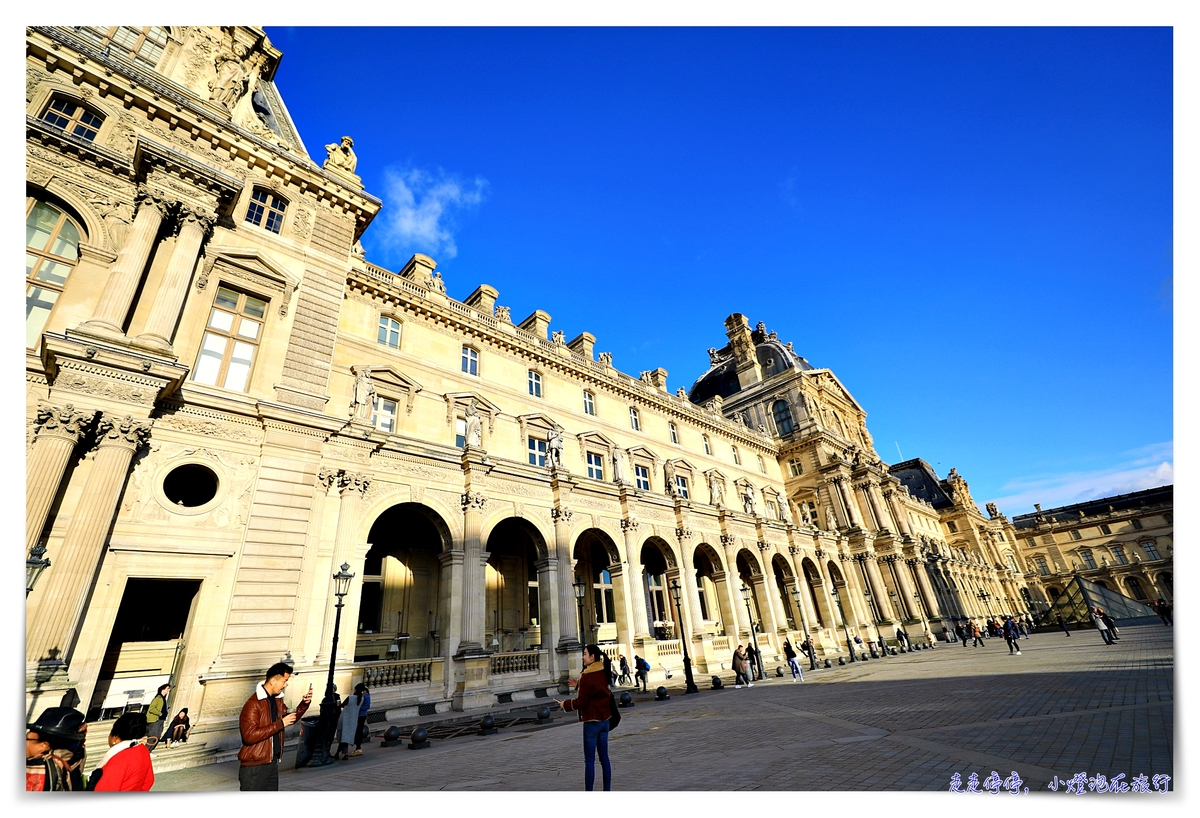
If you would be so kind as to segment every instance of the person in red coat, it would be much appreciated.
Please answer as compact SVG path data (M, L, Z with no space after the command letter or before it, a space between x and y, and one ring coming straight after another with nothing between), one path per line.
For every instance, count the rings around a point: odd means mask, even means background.
M155 780L150 753L144 741L147 734L147 723L144 713L124 713L113 725L108 741L109 749L89 778L87 789L91 791L125 791L144 792L150 790Z
M603 790L611 791L611 766L608 753L609 719L611 712L611 695L605 670L604 655L598 646L593 644L585 647L583 653L584 668L579 679L568 679L568 687L578 690L575 699L556 700L565 712L578 712L584 728L585 790L590 791L594 790L595 758L598 749L603 773Z

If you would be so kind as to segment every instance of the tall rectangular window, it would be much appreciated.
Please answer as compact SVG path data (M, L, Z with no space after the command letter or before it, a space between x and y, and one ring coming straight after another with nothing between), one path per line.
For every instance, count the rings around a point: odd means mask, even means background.
M1138 519L1135 518L1130 521L1132 525L1135 530L1142 530L1143 526L1142 522Z
M286 204L279 196L261 189L254 189L246 214L246 222L263 228L271 232L278 234L281 230Z
M386 316L380 316L377 337L378 343L397 349L399 345L400 331L400 323L393 318Z
M397 402L386 398L376 397L373 404L372 424L378 429L390 434L396 432Z
M1094 560L1092 551L1089 549L1081 549L1079 554L1085 565L1088 569L1095 569L1097 566Z
M1045 558L1041 556L1037 556L1033 558L1039 574L1044 576L1051 574Z
M594 604L597 624L616 623L616 616L614 596L610 572L606 569L600 571L597 581L593 584L594 592Z
M1160 555L1154 543L1150 542L1143 542L1141 544L1147 555L1147 559L1152 560L1156 560L1160 559Z
M1100 529L1101 533L1105 535L1111 535L1111 529L1108 524L1101 524Z
M676 475L675 480L677 493L684 499L689 499L688 482L687 477L680 475Z
M257 348L261 337L267 302L222 286L218 288L192 378L194 382L244 392L248 384Z
M583 395L583 405L585 414L595 416L596 414L594 396L592 392L584 390Z
M679 441L678 437L677 428L674 423L668 423L670 439L672 443L678 445Z
M532 370L528 371L528 391L531 396L542 398L542 380L540 374Z
M587 473L589 478L600 480L604 480L603 458L600 454L593 452L587 452Z
M736 446L731 446L733 460L736 465L741 465L740 456L739 452Z
M528 440L528 464L543 467L546 465L546 461L547 445L545 440L536 438L531 436Z
M769 519L778 519L779 516L777 504L771 500L767 500L765 503Z
M455 423L456 436L455 441L455 446L460 449L465 448L466 421L465 418L457 417Z
M705 455L712 455L710 441L707 435L702 435L702 439L704 448Z
M461 360L462 372L474 376L478 376L478 370L479 356L477 350L468 346L462 346Z
M650 491L650 482L649 471L647 467L640 465L634 465L636 486L638 490Z
M763 457L761 455L757 455L757 462L759 471L764 474L766 473L765 464Z
M1123 565L1128 563L1124 548L1121 546L1113 546L1111 550L1117 563Z
M634 431L640 431L640 417L637 409L633 407L629 407L629 412L631 427Z
M1072 540L1081 540L1082 536L1078 530L1071 530L1070 535Z
M788 461L790 476L795 477L802 475L802 465L799 458L793 458Z

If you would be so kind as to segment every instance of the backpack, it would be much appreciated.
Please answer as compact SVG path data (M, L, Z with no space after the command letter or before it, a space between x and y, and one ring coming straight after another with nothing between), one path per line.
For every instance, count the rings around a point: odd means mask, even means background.
M650 663L646 659L639 657L638 664L638 669L647 672L650 670Z
M614 694L610 693L610 705L609 728L609 733L619 726L622 717Z

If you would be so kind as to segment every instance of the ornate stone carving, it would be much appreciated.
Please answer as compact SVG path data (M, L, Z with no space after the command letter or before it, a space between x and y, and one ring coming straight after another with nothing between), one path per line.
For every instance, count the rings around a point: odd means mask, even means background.
M115 381L76 371L61 371L55 381L55 387L63 389L67 391L143 405L152 405L157 395L157 389L143 384Z
M482 511L489 499L489 498L480 493L474 493L468 492L461 495L461 505L464 512L471 510Z
M555 345L564 346L566 345L565 335L564 331L559 330L552 332L552 341Z
M738 541L736 536L727 534L720 535L720 540L723 546L734 547L736 546Z
M612 352L600 352L598 355L598 359L601 364L607 367L612 367Z
M566 523L569 523L573 515L573 513L571 509L563 507L555 507L551 509L551 519L555 521L561 520Z
M464 444L465 448L482 448L482 432L480 416L477 407L477 400L472 398L465 413L465 421Z
M683 527L677 527L675 530L676 536L681 540L687 540L693 537L693 532L689 528Z
M97 442L99 446L110 445L127 446L135 450L143 444L149 436L154 422L149 419L135 419L128 415L121 418L114 418L108 413L103 413L97 424Z
M70 438L77 442L81 433L96 415L96 410L78 410L70 403L63 406L58 406L40 401L35 420L35 435L48 434Z
M511 311L510 307L497 305L495 308L495 316L498 321L511 324Z
M292 224L292 234L301 241L307 241L311 235L314 215L312 211L300 204L296 209ZM361 245L356 242L356 247L361 251Z
M355 376L349 413L352 422L370 425L377 393L371 377L370 367L364 366L352 366L352 371Z
M636 531L640 523L635 519L622 519L620 523L622 531Z
M324 168L338 170L350 173L355 173L357 158L353 150L353 139L348 136L343 136L339 143L333 143L325 146L327 157L322 166Z
M323 467L318 471L317 478L317 484L327 491L336 483L339 473L337 470Z
M190 433L246 442L259 442L260 436L256 430L238 424L228 423L212 420L168 415L158 420L156 424L162 427Z
M362 495L369 488L372 478L366 474L341 471L338 476L338 486L341 494L345 494L350 491Z
M985 504L986 510L990 518L995 519L1000 516L996 503L990 502Z
M246 65L247 49L241 43L234 43L231 49L223 50L216 58L216 77L208 82L209 100L231 112L247 90L249 75Z
M547 456L546 461L547 467L553 471L563 469L562 455L563 445L562 428L556 424L547 432Z

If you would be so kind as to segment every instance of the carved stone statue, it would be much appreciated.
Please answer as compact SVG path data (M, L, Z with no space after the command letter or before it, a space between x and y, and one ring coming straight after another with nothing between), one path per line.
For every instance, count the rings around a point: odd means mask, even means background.
M506 323L511 323L511 307L498 305L495 308L495 317L500 321Z
M749 515L757 516L757 501L753 487L749 483L743 484L741 495L745 513Z
M446 286L440 272L434 272L430 283L431 285L431 289L439 293L444 294L446 293Z
M666 494L673 496L677 493L676 474L674 465L671 461L667 461L664 466L665 484Z
M710 367L718 365L721 361L717 348L710 348L707 350L710 360Z
M342 136L340 143L326 144L327 158L321 167L325 168L339 170L351 173L355 172L357 158L352 148L353 144L352 138L348 136Z
M565 332L561 330L552 332L552 342L557 345L566 345L565 336Z
M465 448L482 448L482 439L481 420L477 408L477 402L473 397L465 413L465 421L464 444Z
M618 447L614 447L612 455L614 482L618 484L624 484L628 482L627 478L624 452Z
M804 525L812 525L812 520L809 514L807 503L801 501L798 505L800 519Z
M838 528L838 521L831 507L826 506L825 510L826 514L826 530L831 531L836 531Z
M713 474L709 476L710 504L716 507L723 507L723 490L722 481L717 475Z
M556 425L548 432L547 443L548 454L547 461L548 466L553 470L562 468L563 435L562 437L561 427Z
M779 500L779 519L788 524L792 524L792 519L789 507L789 500L785 497L781 497Z
M217 59L217 74L215 79L209 81L209 100L218 104L231 111L247 89L248 72L245 65L247 50L242 44L234 44L231 51L224 51Z
M600 352L598 355L598 359L601 364L608 367L612 366L612 352Z
M997 507L995 503L990 502L986 504L986 509L989 516L994 519L1000 516Z
M353 370L356 377L354 382L350 412L352 422L370 424L374 408L374 403L377 393L372 381L369 368L365 367L354 367Z

